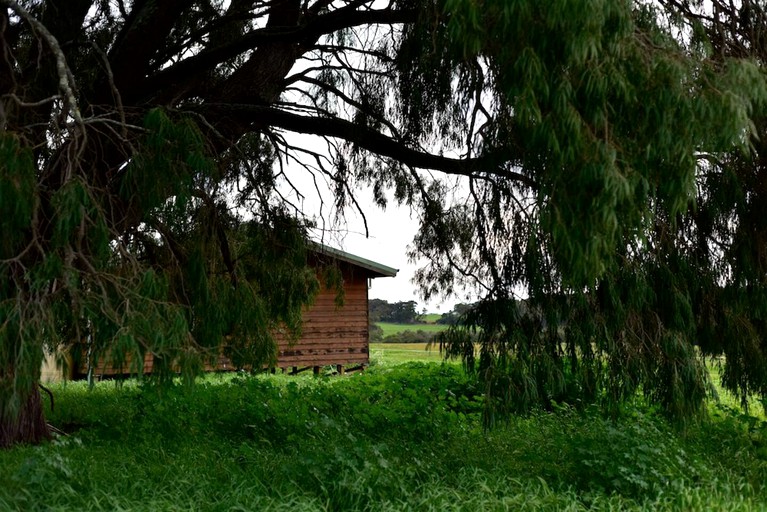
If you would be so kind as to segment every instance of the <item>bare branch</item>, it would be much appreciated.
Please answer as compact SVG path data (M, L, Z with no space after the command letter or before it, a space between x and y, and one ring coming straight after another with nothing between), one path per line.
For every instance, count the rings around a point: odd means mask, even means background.
M36 33L40 34L47 44L54 55L56 62L56 68L59 79L58 85L63 94L70 113L78 124L82 124L82 119L75 95L76 86L74 78L67 64L65 56L57 40L43 24L33 16L23 7L13 0L0 0L0 4L15 11L17 15L26 21Z
M378 155L391 158L413 167L440 171L449 174L469 176L485 174L493 174L519 183L533 189L537 189L537 184L528 176L508 169L513 163L512 155L505 153L493 153L474 158L451 158L413 149L393 139L367 127L337 118L323 118L304 116L290 113L271 107L236 104L206 104L200 108L250 119L255 127L270 125L298 133L320 135L344 139L357 146Z

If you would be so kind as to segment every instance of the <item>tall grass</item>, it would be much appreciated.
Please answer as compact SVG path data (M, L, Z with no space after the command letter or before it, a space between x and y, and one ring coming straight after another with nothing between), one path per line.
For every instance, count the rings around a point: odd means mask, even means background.
M563 406L511 419L507 425L486 433L481 428L482 389L454 365L415 363L396 366L379 363L363 374L340 378L268 376L211 376L191 388L175 387L158 391L138 384L99 383L91 393L81 382L53 386L57 406L49 421L71 434L42 446L17 448L0 454L0 510L586 510L751 510L767 508L767 425L728 406L712 407L712 419L679 432L639 401L613 422L594 409L576 411Z

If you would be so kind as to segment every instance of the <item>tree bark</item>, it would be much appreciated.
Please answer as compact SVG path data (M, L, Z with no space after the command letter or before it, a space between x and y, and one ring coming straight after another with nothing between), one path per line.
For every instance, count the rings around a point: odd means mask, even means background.
M0 448L8 448L20 444L37 444L42 441L50 438L50 431L45 420L39 387L35 385L17 413L13 414L0 408Z

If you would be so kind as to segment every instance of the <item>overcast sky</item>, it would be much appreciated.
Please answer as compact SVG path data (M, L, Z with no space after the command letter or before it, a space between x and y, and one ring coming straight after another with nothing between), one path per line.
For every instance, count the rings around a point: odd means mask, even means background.
M398 269L397 277L374 279L368 295L372 298L379 298L391 302L415 300L419 304L418 309L426 308L428 312L446 312L451 310L456 300L452 298L446 301L434 300L426 304L420 297L412 280L415 272L422 264L414 264L409 262L406 254L408 246L412 241L418 226L417 218L411 219L409 209L398 207L392 203L384 212L372 203L370 191L364 191L357 200L366 199L365 204L361 204L365 211L370 237L364 237L364 227L359 217L350 220L347 232L331 238L327 244L376 262Z
M407 256L407 247L412 241L418 227L417 217L411 218L409 208L398 207L393 200L384 211L374 204L372 190L355 190L355 197L365 214L369 233L367 239L361 216L349 209L346 214L346 227L332 226L333 213L330 209L331 196L327 187L323 191L326 203L321 205L315 185L305 169L292 166L286 171L295 187L299 189L304 198L300 200L286 187L280 187L281 191L307 215L323 216L326 220L326 230L322 240L324 244L397 269L399 274L394 278L379 278L373 280L368 296L394 302L416 300L419 312L424 308L429 312L449 312L456 302L465 302L464 298L434 299L428 303L422 300L412 280L417 268L423 266L425 262L409 263Z
M427 312L446 312L452 310L454 304L462 301L453 297L445 300L436 299L426 303L419 295L416 287L412 282L416 269L424 265L425 261L410 263L407 256L407 247L412 241L418 227L418 221L416 217L411 218L409 208L399 207L393 202L383 211L373 203L371 190L359 191L357 199L365 213L369 234L366 239L364 232L364 225L360 216L351 212L347 212L347 228L326 234L325 244L399 270L395 278L378 278L373 280L369 293L370 298L379 298L391 302L415 300L418 304L419 311L426 307Z

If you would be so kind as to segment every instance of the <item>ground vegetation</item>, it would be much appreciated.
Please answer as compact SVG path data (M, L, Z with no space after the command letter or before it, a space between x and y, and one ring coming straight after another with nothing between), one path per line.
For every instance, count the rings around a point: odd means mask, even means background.
M66 348L140 372L144 353L154 354L157 383L180 371L190 380L223 349L240 365L261 366L274 358L274 332L298 335L301 309L317 291L317 277L306 269L306 234L355 209L365 215L357 185L369 186L377 207L392 201L413 209L421 225L411 252L429 262L416 276L425 299L471 286L483 300L468 322L480 331L481 357L474 359L474 342L457 330L443 343L447 354L459 356L488 383L488 407L502 413L569 397L586 403L603 396L614 405L632 399L639 389L675 417L688 418L702 412L707 383L699 355L724 356L723 383L742 394L767 391L764 349L765 241L760 138L767 95L762 65L764 10L754 2L714 2L711 13L699 2L586 1L352 0L0 0L0 357L0 447L47 438L38 383L43 354ZM319 212L305 211L290 165L308 182L330 185ZM521 289L532 301L521 315L514 297Z

